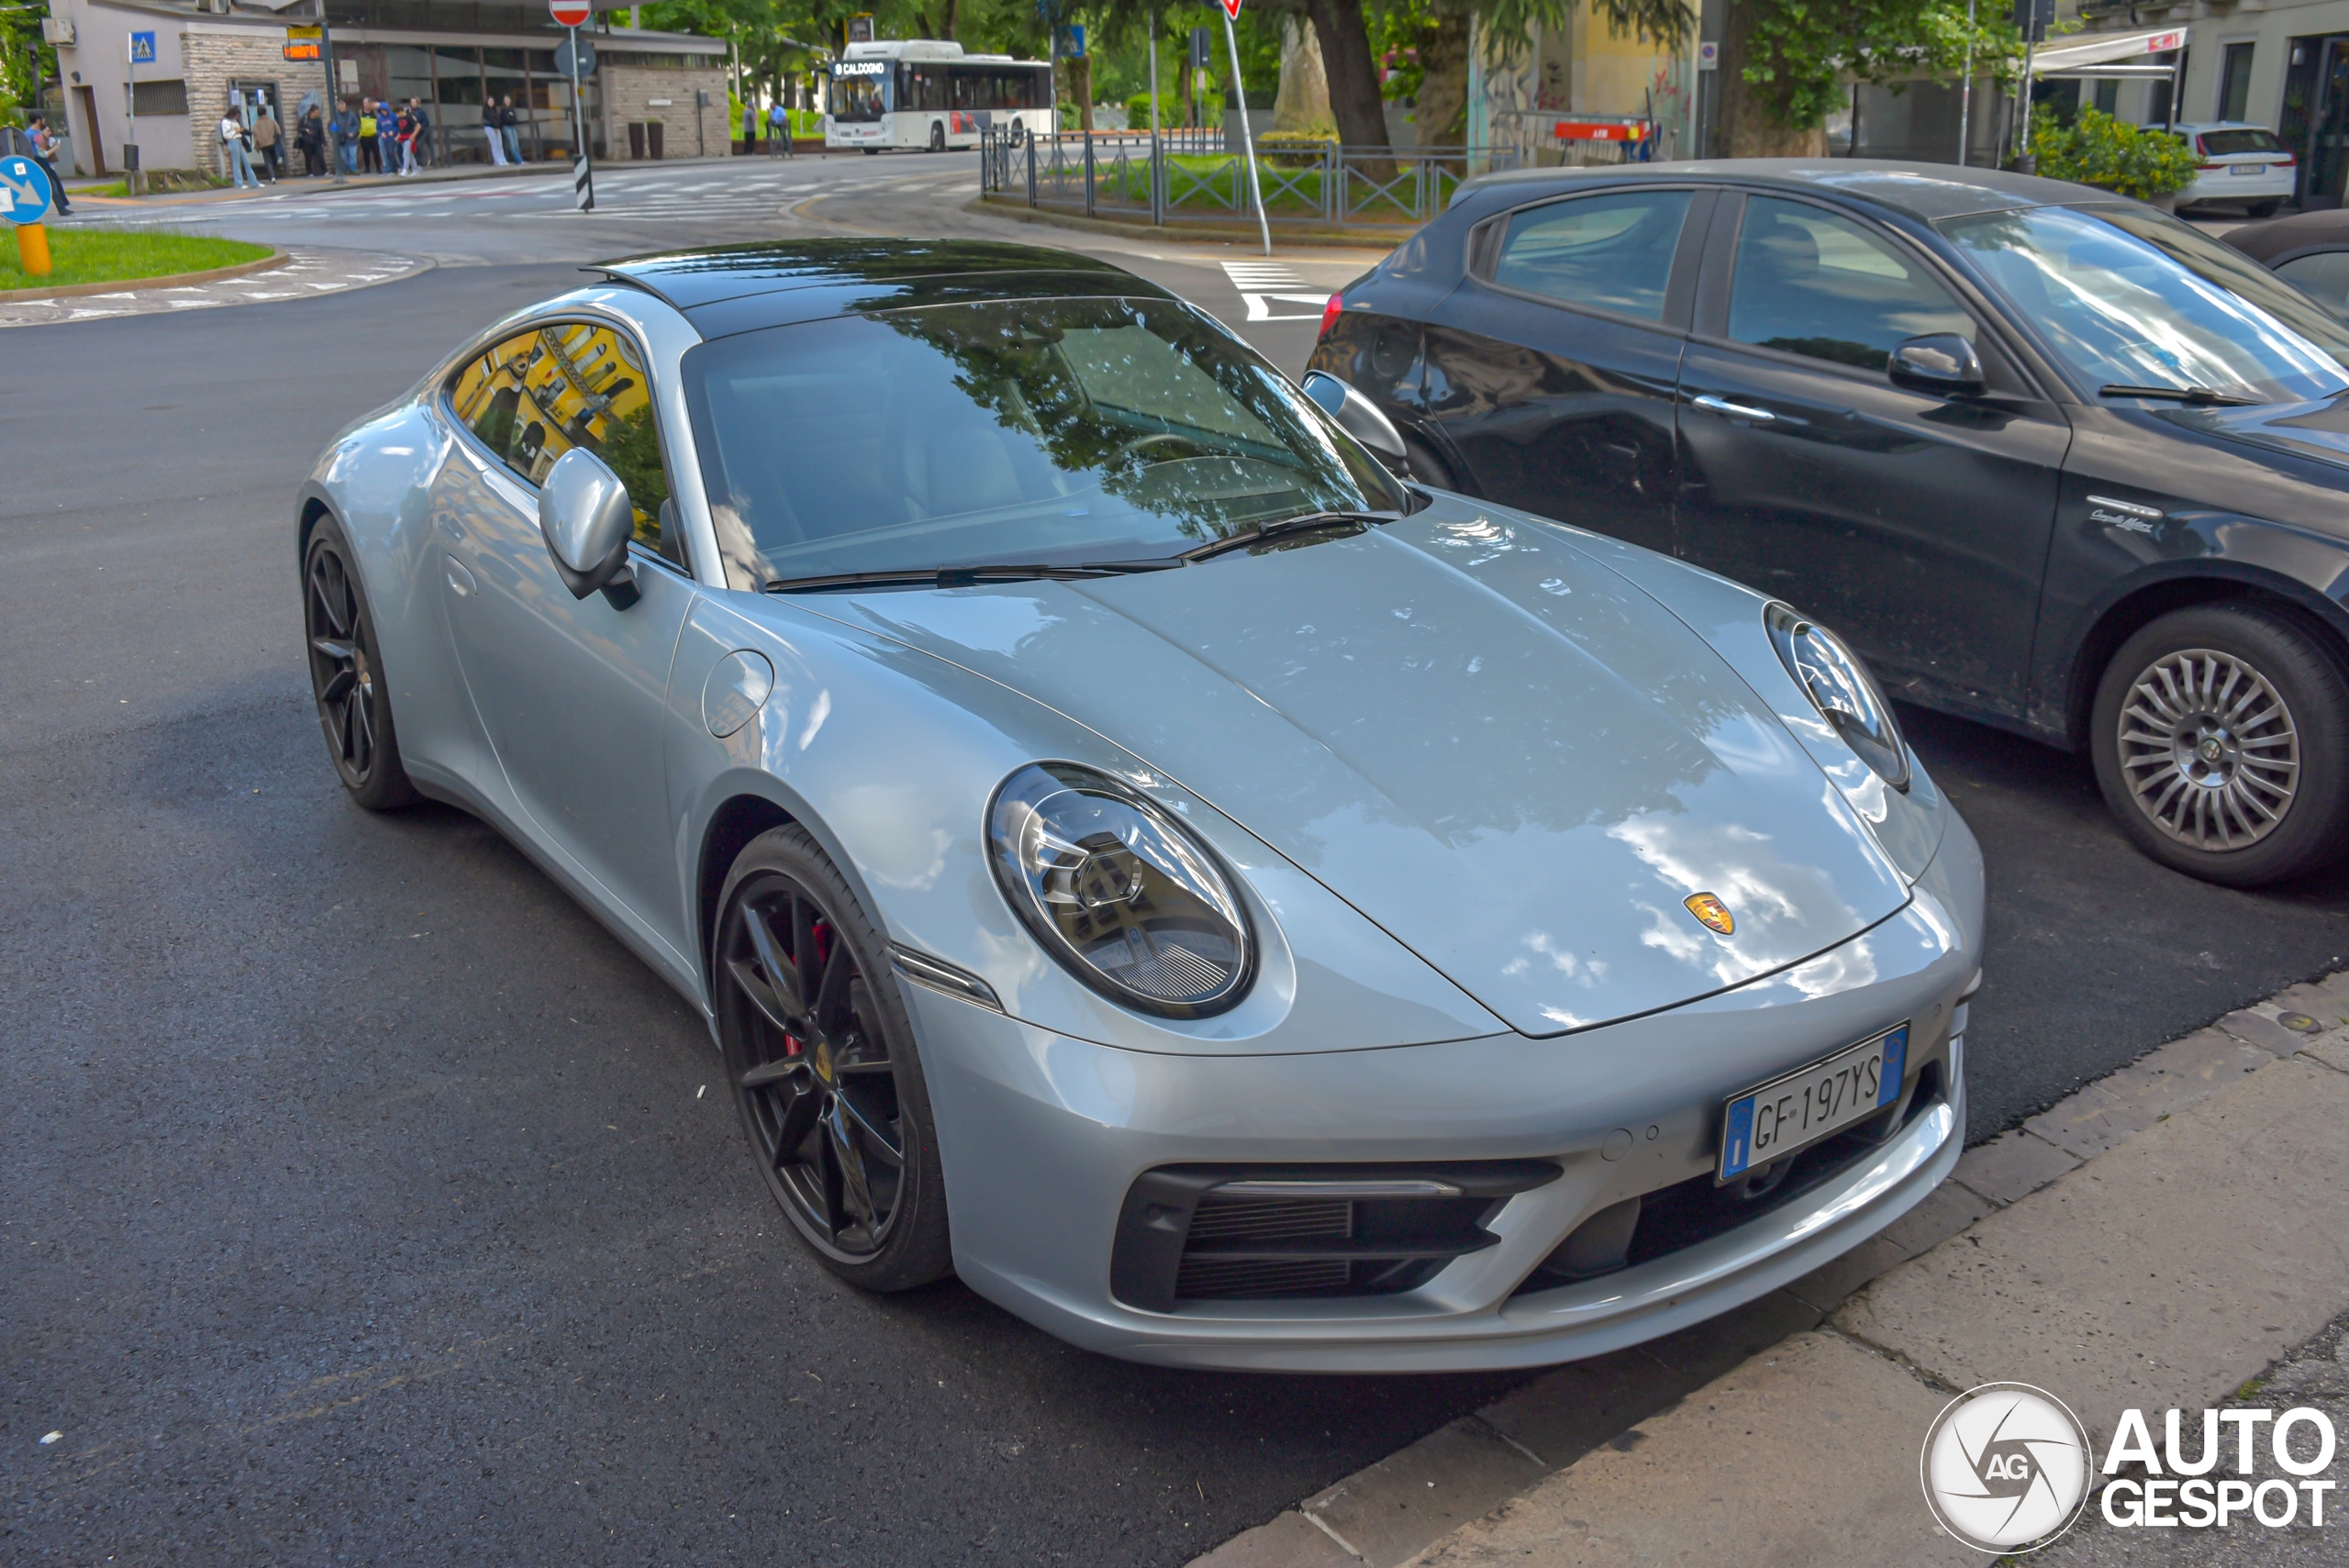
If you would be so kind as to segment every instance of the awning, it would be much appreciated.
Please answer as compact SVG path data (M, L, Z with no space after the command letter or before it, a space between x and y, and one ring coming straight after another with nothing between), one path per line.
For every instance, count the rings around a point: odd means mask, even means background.
M2172 74L2172 65L2151 62L2129 65L2120 63L2143 55L2185 50L2189 30L2182 26L2099 35L2037 50L2032 59L2032 73L2037 76L2132 76L2164 77Z

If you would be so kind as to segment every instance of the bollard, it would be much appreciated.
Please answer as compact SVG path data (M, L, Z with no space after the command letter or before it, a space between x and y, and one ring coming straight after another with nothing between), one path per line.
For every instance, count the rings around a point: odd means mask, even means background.
M45 226L39 223L16 227L16 235L21 269L29 276L48 276L51 271L51 262Z

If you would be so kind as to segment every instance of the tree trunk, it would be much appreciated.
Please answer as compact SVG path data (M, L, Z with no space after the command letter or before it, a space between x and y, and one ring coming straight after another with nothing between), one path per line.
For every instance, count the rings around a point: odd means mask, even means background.
M1333 128L1329 86L1316 31L1305 18L1293 13L1280 16L1283 44L1279 84L1274 106L1273 128L1277 132L1326 132Z
M1460 147L1465 145L1470 22L1467 15L1439 11L1430 32L1424 36L1418 53L1424 72L1414 116L1418 139L1422 147Z
M1766 87L1758 88L1743 80L1742 68L1752 57L1753 24L1764 7L1777 0L1730 0L1726 6L1718 75L1720 94L1719 151L1725 157L1824 157L1826 150L1824 128L1791 128L1778 123L1769 112L1774 101Z
M1330 109L1341 141L1345 147L1383 150L1388 146L1381 90L1370 46L1361 0L1307 0L1307 9L1319 42L1328 85Z
M1078 128L1089 134L1093 129L1093 101L1090 56L1080 55L1068 59L1070 89L1077 108Z

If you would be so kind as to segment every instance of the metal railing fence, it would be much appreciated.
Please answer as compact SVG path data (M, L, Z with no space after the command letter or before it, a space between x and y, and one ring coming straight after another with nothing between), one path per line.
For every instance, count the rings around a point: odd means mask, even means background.
M983 130L981 151L982 194L1010 196L1036 208L1134 218L1159 225L1234 220L1252 214L1244 154L1226 143L1219 128L1173 128L1161 131L1030 134ZM1422 224L1440 213L1472 169L1478 172L1517 167L1522 159L1518 148L1349 148L1331 141L1258 147L1255 171L1269 217L1331 226Z

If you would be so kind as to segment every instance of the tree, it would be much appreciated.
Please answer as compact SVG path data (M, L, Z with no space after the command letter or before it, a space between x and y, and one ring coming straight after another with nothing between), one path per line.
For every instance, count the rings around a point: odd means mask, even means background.
M1820 156L1825 150L1823 125L1827 115L1843 104L1852 80L1883 83L1920 77L1953 77L1962 72L1971 41L1976 69L2011 81L2021 40L2004 9L1989 3L1976 6L1977 22L1969 35L1965 0L1728 0L1720 54L1722 151L1729 156Z
M1423 146L1462 146L1466 140L1467 79L1474 25L1480 24L1492 53L1505 61L1516 59L1529 46L1533 28L1555 28L1565 26L1578 0L1416 0L1424 21L1415 42L1423 73L1418 95L1417 127ZM1590 0L1593 14L1603 18L1617 36L1631 36L1675 50L1684 47L1694 30L1696 17L1684 0Z

